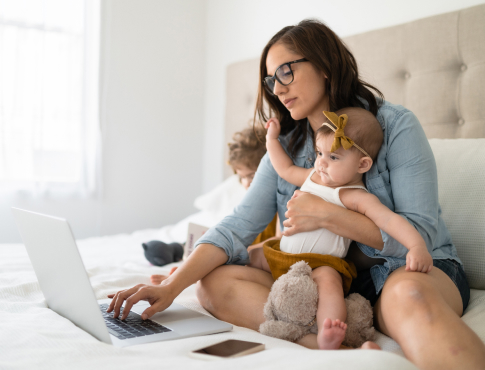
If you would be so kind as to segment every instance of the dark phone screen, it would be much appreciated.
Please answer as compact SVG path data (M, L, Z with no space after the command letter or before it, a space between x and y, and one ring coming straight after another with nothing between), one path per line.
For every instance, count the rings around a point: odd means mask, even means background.
M205 354L222 357L229 357L239 353L261 345L261 343L257 343L238 340L226 340L226 341L207 347L201 349L193 352L196 353Z

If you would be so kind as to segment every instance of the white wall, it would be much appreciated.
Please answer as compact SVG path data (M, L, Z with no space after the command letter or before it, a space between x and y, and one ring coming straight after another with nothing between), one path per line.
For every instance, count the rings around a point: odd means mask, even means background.
M14 206L65 217L70 221L77 238L126 232L173 223L194 211L192 204L194 198L218 184L223 179L223 135L225 75L227 65L237 61L258 57L265 44L279 29L308 17L316 17L324 21L342 37L369 30L393 25L478 4L484 0L301 0L297 1L281 0L105 0L102 19L103 39L101 84L102 88L103 171L104 195L101 200L37 200L0 193L0 243L21 241L9 210Z
M223 151L226 147L223 143L225 76L226 68L229 64L247 59L258 58L264 46L275 33L285 26L295 24L305 18L317 18L323 21L341 37L399 24L425 17L456 10L483 3L484 0L324 0L239 0L235 1L219 0L208 0L207 5L206 67L205 126L204 191L209 189L223 180Z
M0 242L16 242L20 239L9 208L15 206L64 217L69 220L77 238L126 232L173 223L195 211L192 204L195 197L201 193L203 140L205 49L205 26L206 2L198 0L106 0L102 14L102 58L101 81L102 94L101 109L103 140L103 172L104 194L101 200L39 200L0 193Z

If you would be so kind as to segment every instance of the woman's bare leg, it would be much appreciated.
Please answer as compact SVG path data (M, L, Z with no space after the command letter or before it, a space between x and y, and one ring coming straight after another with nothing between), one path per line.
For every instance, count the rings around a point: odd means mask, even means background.
M252 267L232 265L225 265L215 269L198 283L197 288L197 297L204 308L216 317L224 321L230 322L235 325L246 327L255 330L259 330L259 326L265 321L263 314L263 308L267 300L272 285L274 281L270 273Z
M264 255L263 247L258 247L260 248L254 248L249 251L249 258L250 262L247 266L260 269L267 272L271 272L271 270L265 256Z
M271 287L274 281L270 273L249 267L232 265L225 265L215 269L197 284L197 296L202 306L216 317L220 319L236 325L249 328L255 330L259 330L259 326L265 321L263 313L263 307L267 300ZM317 336L313 334L309 334L296 343L311 349L318 349ZM362 348L380 348L376 345L370 345L364 344Z
M457 288L448 276L435 266L429 274L405 271L403 266L391 274L385 283L381 296L374 307L376 328L398 342L403 350L406 357L421 369L485 369L485 346L478 336L460 319L463 310L461 297Z

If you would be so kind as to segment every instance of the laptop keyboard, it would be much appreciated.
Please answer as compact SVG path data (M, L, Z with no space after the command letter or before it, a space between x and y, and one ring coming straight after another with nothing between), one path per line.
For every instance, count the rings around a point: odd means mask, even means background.
M123 307L120 308L120 314L118 318L113 318L113 313L107 313L106 311L110 305L106 304L99 304L100 308L107 326L109 333L115 336L120 340L144 336L172 331L172 330L151 320L143 320L140 315L131 311L125 320L120 320L119 317L121 317L123 312Z

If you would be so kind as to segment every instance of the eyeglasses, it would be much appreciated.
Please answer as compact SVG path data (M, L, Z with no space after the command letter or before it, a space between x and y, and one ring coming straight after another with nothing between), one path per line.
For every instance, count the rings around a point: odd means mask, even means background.
M267 90L270 94L274 95L275 80L277 80L281 85L286 86L292 83L294 79L293 72L291 68L291 64L293 64L308 61L305 57L301 59L285 63L279 66L276 70L274 76L269 76L265 77L263 81L265 86Z

